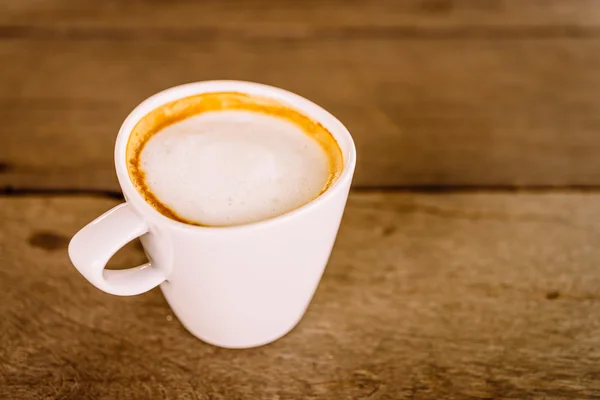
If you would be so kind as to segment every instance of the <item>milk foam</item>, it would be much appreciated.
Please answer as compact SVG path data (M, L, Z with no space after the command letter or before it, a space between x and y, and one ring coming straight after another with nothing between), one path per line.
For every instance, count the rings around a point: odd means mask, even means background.
M201 225L216 226L228 226L255 222L283 214L307 203L319 195L327 183L330 175L330 166L328 157L321 145L296 125L283 118L255 112L232 110L225 110L198 114L165 128L150 138L141 152L140 166L145 175L145 181L148 188L160 201L184 219Z

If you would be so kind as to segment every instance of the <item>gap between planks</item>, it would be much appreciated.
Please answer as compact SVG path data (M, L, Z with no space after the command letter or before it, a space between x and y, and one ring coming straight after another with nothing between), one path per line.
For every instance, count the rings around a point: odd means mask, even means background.
M426 186L362 186L352 187L351 193L416 193L439 194L462 193L502 193L506 194L515 193L542 194L587 193L600 193L600 185L596 186L582 185L573 185L551 186L547 185L539 186L522 186L504 185L482 186L439 186L430 185ZM108 198L123 200L123 194L119 191L88 189L60 189L32 188L22 189L8 186L0 188L0 197L59 196L88 196Z

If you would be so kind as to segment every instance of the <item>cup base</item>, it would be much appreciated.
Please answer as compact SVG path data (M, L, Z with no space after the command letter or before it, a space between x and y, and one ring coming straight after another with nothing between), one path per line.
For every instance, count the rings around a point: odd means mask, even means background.
M299 323L302 319L303 315L291 325L291 326L282 332L276 334L265 338L261 340L249 341L240 340L240 341L236 343L221 341L217 339L207 337L196 331L180 319L178 318L179 321L187 331L198 339L208 344L218 347L229 349L248 349L263 346L274 342L282 338L291 332Z

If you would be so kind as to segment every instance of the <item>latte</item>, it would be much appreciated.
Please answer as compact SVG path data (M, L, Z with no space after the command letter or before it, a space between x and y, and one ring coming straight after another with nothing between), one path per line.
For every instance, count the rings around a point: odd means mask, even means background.
M339 176L343 168L343 158L337 142L325 127L291 107L276 100L239 93L206 93L177 100L159 107L143 117L133 130L127 146L127 163L129 175L138 192L157 210L167 217L189 224L205 226L234 226L256 222L281 215L309 203L329 188Z

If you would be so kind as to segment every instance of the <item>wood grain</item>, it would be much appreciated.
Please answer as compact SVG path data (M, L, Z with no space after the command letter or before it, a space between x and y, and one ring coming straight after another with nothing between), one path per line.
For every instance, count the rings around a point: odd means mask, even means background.
M284 87L312 99L337 115L352 130L359 152L356 186L597 186L600 182L597 156L600 152L600 8L595 0L384 1L260 2L241 1L227 2L80 2L53 0L25 2L3 0L0 27L0 187L99 190L119 190L113 170L112 147L120 123L135 105L158 90L185 82L218 78L253 80Z
M283 339L262 348L239 351L217 349L195 339L176 321L158 290L128 299L106 295L93 288L70 265L66 252L67 239L81 226L116 203L112 200L80 196L0 198L0 252L3 261L0 271L0 398L125 399L135 398L176 399L320 398L327 399L588 399L600 397L600 320L599 284L600 233L594 222L600 220L600 194L490 194L448 195L352 194L334 253L309 311L298 327ZM144 260L139 249L131 246L117 255L112 266L125 267Z
M522 28L546 31L565 29L577 31L582 28L598 28L599 8L596 0L352 0L305 1L301 0L278 1L268 0L191 1L187 0L122 1L112 0L97 2L90 0L31 0L26 2L13 0L2 0L5 12L0 15L0 26L4 27L2 33L6 36L24 36L35 35L40 29L51 28L54 34L96 32L122 30L133 33L139 29L163 32L167 29L178 32L190 30L228 32L241 36L261 34L279 37L286 34L305 36L324 31L352 28L361 31L382 28L398 29L400 33L408 34L411 27L416 31L436 29L476 28L518 32Z

